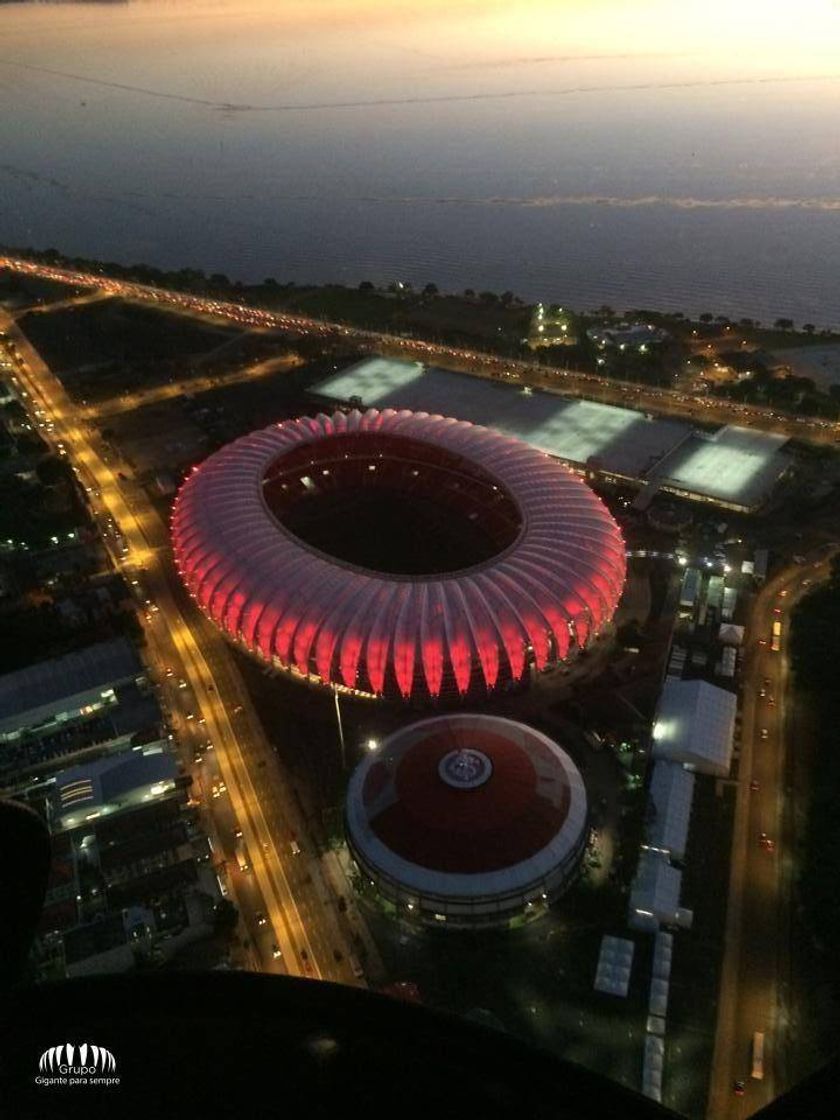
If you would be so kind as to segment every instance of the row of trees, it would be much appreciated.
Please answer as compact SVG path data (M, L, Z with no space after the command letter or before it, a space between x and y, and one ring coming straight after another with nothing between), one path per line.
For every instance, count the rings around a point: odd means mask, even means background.
M434 298L441 295L439 287L435 283L429 282L417 291L410 282L392 282L384 289L377 287L372 281L364 280L357 285L360 291L372 293L381 291L406 297L416 297L418 294L424 298ZM500 294L487 290L476 293L475 289L465 288L461 294L461 298L471 302L477 301L489 306L499 305L506 307L517 305L521 307L523 302L512 291L506 291Z
M738 352L720 354L721 359L735 369L743 372L750 371L751 377L732 383L725 384L714 389L717 394L741 402L768 405L793 414L824 417L828 419L840 419L840 385L831 385L826 393L821 391L811 378L793 375L774 377L765 365L748 355Z

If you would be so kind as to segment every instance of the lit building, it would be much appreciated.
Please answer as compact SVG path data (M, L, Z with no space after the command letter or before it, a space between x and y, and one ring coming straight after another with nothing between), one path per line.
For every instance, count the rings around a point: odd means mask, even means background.
M117 688L145 677L144 671L135 650L125 639L121 638L95 644L67 655L38 663L0 677L0 745L20 739L27 732L42 735L117 704Z
M180 776L176 759L163 742L156 742L130 751L108 756L61 771L54 778L55 792L50 804L52 831L74 828L109 814L138 807L155 799L167 796L185 785L186 779Z
M420 413L368 410L284 422L247 436L218 451L193 472L178 494L171 525L180 575L202 611L235 641L275 666L310 681L361 694L424 702L447 696L480 696L527 681L531 666L539 670L568 661L591 644L611 621L625 583L625 552L620 530L602 502L578 476L532 447L471 423Z
M502 368L496 381L398 359L370 357L335 373L309 390L320 399L382 409L401 408L445 412L515 437L577 470L602 480L637 485L648 500L660 491L748 514L760 508L789 469L792 461L783 451L788 438L777 433L729 425L712 432L694 428L690 423L584 399L573 399L504 382L506 371Z
M668 340L670 336L666 331L648 324L624 324L612 327L594 327L587 330L587 337L601 349L610 349L622 351L635 350L643 352Z
M446 927L507 925L537 913L561 895L575 878L587 839L587 798L581 775L568 754L543 734L520 723L486 715L461 714L424 720L398 731L364 759L351 777L346 808L348 843L362 875L375 887L384 906L397 918Z

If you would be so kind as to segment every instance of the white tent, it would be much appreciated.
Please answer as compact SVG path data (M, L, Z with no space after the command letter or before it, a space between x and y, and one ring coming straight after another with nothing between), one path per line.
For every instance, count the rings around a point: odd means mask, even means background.
M683 762L704 773L725 777L729 773L737 702L735 694L700 680L674 680L666 678L660 698L652 733L654 758Z
M633 940L606 935L602 939L594 986L594 990L626 998L628 992L635 947Z
M721 612L721 618L725 621L731 621L734 616L738 595L737 589L733 587L726 587L724 590Z
M722 623L719 629L718 638L721 643L734 646L741 646L743 643L745 627L731 623Z
M631 927L657 932L660 924L689 928L693 919L693 913L679 906L682 875L680 871L671 866L666 855L649 850L642 850L630 895L628 920Z
M662 1077L664 1065L664 1042L662 1038L652 1034L647 1034L645 1038L642 1086L643 1094L656 1101L661 1101L662 1089Z
M648 814L647 841L650 846L665 852L674 859L682 860L685 856L695 779L694 774L684 768L681 763L663 760L654 763L648 803Z
M651 981L649 997L649 1013L664 1019L667 1011L669 992L669 981L655 978Z
M653 963L652 968L652 976L659 979L668 980L670 975L673 952L674 935L666 931L660 931L655 938Z

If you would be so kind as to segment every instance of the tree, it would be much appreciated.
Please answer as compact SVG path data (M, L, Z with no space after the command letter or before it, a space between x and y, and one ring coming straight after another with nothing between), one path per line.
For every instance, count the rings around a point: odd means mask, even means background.
M427 297L433 297L439 295L439 290L436 284L432 283L427 283L423 289L422 294Z
M513 292L509 291L506 291L501 294L500 301L503 307L510 307L516 298Z
M618 627L616 634L617 641L624 648L639 648L643 642L642 631L639 621L635 619L632 619Z
M498 302L498 296L493 291L482 291L479 295L480 300L484 303L490 305L494 304Z
M815 332L816 328L814 324L810 323L806 323L802 325L802 329L806 334L811 335Z
M786 318L777 318L774 323L774 327L779 330L787 331L794 329L794 323L792 319Z
M706 312L699 315L699 320L701 323L708 324L713 321L714 317L711 313Z
M370 292L375 290L375 285L371 281L365 280L360 282L358 286L358 290L361 291Z
M474 299L476 294L474 290L470 288L466 288L463 293L464 297L467 299Z
M213 287L226 288L230 286L229 278L224 273L213 273L208 280Z
M53 487L66 480L70 469L60 460L56 457L51 455L38 463L36 467L36 473L41 484L46 487Z

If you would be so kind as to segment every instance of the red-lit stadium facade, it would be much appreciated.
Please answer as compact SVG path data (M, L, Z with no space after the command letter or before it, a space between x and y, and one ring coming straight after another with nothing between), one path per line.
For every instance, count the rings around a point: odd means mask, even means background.
M605 507L581 479L543 453L486 428L425 413L367 410L283 422L234 441L196 468L177 495L172 524L175 558L183 580L204 613L234 640L280 669L335 688L424 702L446 695L477 696L525 680L530 664L542 669L569 659L593 640L613 616L625 579L625 551L620 531Z
M487 715L460 713L421 721L396 732L358 766L351 777L346 806L347 837L357 865L397 919L455 927L473 925L502 925L538 914L565 891L577 876L587 837L587 797L581 774L568 754L543 734L521 723Z

